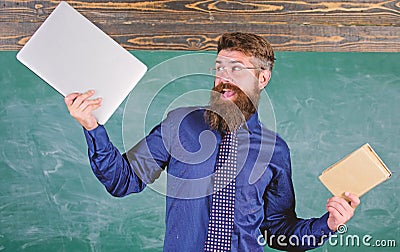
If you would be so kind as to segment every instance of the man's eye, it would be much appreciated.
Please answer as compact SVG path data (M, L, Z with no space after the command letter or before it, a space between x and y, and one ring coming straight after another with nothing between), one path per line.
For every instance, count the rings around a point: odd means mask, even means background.
M216 71L219 72L220 72L224 71L224 67L216 67Z
M244 69L240 66L233 66L232 68L232 72L239 72Z

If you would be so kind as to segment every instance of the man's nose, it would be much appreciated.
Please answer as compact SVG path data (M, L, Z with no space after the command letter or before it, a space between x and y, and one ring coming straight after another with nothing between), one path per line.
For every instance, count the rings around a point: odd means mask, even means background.
M219 72L221 73L217 74L222 78L223 78L227 79L231 77L230 76L229 72L227 68L223 68L223 70Z
M219 82L232 82L231 78L228 77L230 76L216 76L216 80Z
M230 76L229 72L225 69L219 73L216 77L216 79L220 82L233 82L232 76Z

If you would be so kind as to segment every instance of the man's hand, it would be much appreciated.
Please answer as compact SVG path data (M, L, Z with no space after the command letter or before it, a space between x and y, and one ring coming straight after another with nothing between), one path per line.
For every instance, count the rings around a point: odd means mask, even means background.
M101 106L102 99L100 98L90 100L89 98L95 93L92 89L83 94L79 93L73 93L66 96L64 100L71 115L75 119L87 130L91 130L95 129L98 125L97 121L92 113L93 111Z
M339 225L344 224L351 219L357 206L360 204L360 199L354 194L347 192L346 191L345 195L351 202L346 201L346 199L339 197L333 197L328 200L326 206L327 211L329 212L329 216L327 222L328 226L332 231L336 231Z

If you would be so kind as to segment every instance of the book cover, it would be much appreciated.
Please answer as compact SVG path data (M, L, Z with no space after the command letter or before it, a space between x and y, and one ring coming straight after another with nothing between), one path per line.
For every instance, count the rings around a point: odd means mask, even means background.
M344 197L344 192L351 192L360 197L373 188L391 177L391 172L368 143L362 146L325 170L319 177L320 180L333 195Z

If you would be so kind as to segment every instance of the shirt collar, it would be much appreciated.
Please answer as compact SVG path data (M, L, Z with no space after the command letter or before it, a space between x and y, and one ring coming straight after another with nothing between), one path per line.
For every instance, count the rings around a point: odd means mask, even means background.
M258 128L260 127L260 122L258 117L258 113L256 111L246 122L243 126L242 128L246 130L251 134Z

